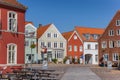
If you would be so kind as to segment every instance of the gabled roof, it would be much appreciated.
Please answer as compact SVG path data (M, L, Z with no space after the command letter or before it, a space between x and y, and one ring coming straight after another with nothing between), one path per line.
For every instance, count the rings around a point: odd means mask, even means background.
M24 10L28 9L27 8L27 7L23 5L16 0L0 0L0 4L3 5L12 7Z
M76 26L75 29L76 30L83 41L96 41L98 40L95 40L92 36L92 34L102 35L104 31L104 29L98 28L90 28L86 27ZM84 34L90 34L90 39L88 40L85 38Z
M108 30L112 29L118 29L120 27L117 28L116 25L116 20L120 20L120 10L118 10L115 14L111 21L110 21L103 34L99 39L100 40L102 38L106 39L103 37L107 37L108 35ZM116 28L114 28L115 26ZM109 35L109 37L110 37L110 36Z
M37 38L40 38L42 35L52 24L50 24L43 26L39 26L37 30Z
M62 33L63 37L68 41L68 40L73 33L75 31L69 31L71 32L66 32Z

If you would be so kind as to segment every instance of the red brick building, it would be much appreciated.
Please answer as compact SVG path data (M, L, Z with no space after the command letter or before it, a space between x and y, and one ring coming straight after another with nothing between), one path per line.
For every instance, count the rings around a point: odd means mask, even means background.
M120 56L120 10L118 11L117 12L113 18L108 25L103 34L100 38L98 42L99 42L99 58L100 62L98 63L105 62L106 63L108 61L112 61L113 63L117 63L119 59L118 60L118 56Z
M71 32L66 32L62 34L65 38L67 41L67 56L70 57L80 59L80 58L83 54L83 43L81 39L76 31L69 31Z
M25 17L26 7L21 4L16 0L0 0L0 65L13 65L24 64L24 36L23 32L24 34L25 21Z

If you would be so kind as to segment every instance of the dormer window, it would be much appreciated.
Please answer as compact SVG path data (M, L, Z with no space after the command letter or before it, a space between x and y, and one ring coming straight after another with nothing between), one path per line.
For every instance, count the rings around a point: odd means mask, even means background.
M116 26L120 26L120 20L116 20Z
M8 30L13 32L17 32L17 13L12 11L9 11L8 14Z
M98 35L97 34L93 34L93 37L95 40L98 39Z
M90 39L90 34L86 34L84 35L87 41L88 40Z

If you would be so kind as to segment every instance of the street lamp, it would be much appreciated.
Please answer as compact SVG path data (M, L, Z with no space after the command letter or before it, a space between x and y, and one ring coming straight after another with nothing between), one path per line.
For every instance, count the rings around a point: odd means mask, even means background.
M31 38L31 44L30 46L31 50L30 61L31 67L30 65L32 71L32 63L33 59L32 54L32 49L35 48L35 44L33 42L32 44L32 40L34 37L35 31L32 32L30 32L25 35L28 35L29 33L29 38Z

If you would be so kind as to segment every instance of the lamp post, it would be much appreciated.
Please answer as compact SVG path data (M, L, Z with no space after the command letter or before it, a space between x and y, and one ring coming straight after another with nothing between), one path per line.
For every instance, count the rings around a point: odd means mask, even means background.
M32 40L34 37L35 32L34 31L32 32L26 33L30 35L29 37L31 38L31 42L30 49L31 47L31 56L30 54L31 58L30 62L31 66L30 65L31 69L32 71L32 59L33 61L32 53L32 49L35 48L35 44L33 42L32 44Z

